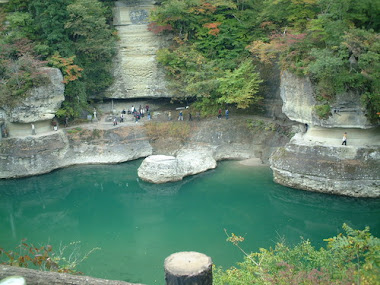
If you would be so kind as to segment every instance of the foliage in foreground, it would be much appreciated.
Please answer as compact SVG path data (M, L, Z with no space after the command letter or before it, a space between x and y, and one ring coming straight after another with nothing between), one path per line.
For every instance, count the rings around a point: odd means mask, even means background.
M52 245L40 246L36 246L30 243L27 243L26 240L22 240L19 246L17 246L16 250L11 250L7 251L0 247L0 264L36 269L46 271L53 271L61 273L82 274L82 272L77 271L77 266L85 260L95 251L101 248L94 248L85 254L80 254L80 241L72 242L68 245L63 245L61 244L58 250L54 251Z
M370 234L368 226L363 230L354 230L344 223L343 228L346 234L340 234L332 238L325 239L327 246L318 250L314 248L308 240L304 240L294 247L290 247L281 242L277 243L274 248L266 249L261 248L258 252L247 254L238 244L245 239L234 234L228 235L227 241L231 242L239 248L245 255L245 260L237 265L239 267L232 267L224 271L220 267L214 270L214 284L303 284L307 285L318 284L360 284L365 285L380 284L380 240Z

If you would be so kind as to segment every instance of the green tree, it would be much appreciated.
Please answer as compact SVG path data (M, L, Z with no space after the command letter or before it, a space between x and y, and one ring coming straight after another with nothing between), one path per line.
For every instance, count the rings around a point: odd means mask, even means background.
M247 108L254 103L257 104L263 99L261 96L255 96L259 89L259 85L262 81L259 76L259 74L255 71L255 67L250 59L243 62L239 67L232 71L227 70L224 77L217 80L220 82L218 89L218 92L222 95L217 100L218 103L223 105L226 104L232 104L239 108L243 109Z
M106 10L101 2L89 0L76 0L66 7L70 16L65 25L73 44L79 65L83 68L83 80L88 96L94 96L104 91L112 82L111 70L112 64L112 58L115 54L116 42L116 38L113 31L106 22L105 14Z
M66 57L73 56L75 51L73 50L72 43L69 38L69 34L64 26L69 17L69 13L66 7L74 1L72 0L58 0L54 1L34 0L29 2L28 8L33 17L33 25L36 31L30 38L39 43L35 46L39 53L45 57L47 57L57 52Z

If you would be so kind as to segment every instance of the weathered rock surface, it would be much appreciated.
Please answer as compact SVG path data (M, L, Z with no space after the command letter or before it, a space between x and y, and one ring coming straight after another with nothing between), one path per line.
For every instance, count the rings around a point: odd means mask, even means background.
M216 161L223 159L243 159L257 157L265 164L271 153L276 147L283 146L289 141L289 135L291 127L278 125L261 118L251 118L249 122L258 126L250 127L247 121L249 117L240 117L227 120L210 119L197 122L182 122L193 126L191 137L186 140L186 145L174 142L169 138L163 138L160 144L150 142L144 131L144 126L132 124L108 129L100 129L83 126L81 128L63 129L56 132L49 132L41 135L4 139L0 141L0 178L21 177L46 173L55 169L80 164L116 163L133 160L138 158L149 157L152 153L167 155L168 149L176 154L169 159L164 158L150 164L152 168L142 175L147 178L150 172L161 177L152 179L146 178L146 180L158 183L176 180L181 180L184 176L196 174L216 167ZM165 168L161 167L164 159L166 160L164 164Z
M337 94L335 100L331 104L332 115L327 119L320 119L313 110L315 105L317 105L312 84L308 77L299 77L291 73L284 71L281 76L280 94L283 101L283 113L287 115L289 119L315 126L320 126L330 128L338 127L339 128L370 128L374 126L366 119L365 111L360 102L360 96L352 92L350 93Z
M49 120L55 117L55 113L60 107L64 99L64 86L62 74L58 68L42 68L42 72L47 73L49 82L45 85L31 89L29 96L7 114L10 122L17 123L29 123L38 121Z
M21 177L46 173L59 168L80 164L117 163L132 160L150 155L152 152L152 148L147 138L139 125L106 130L93 130L83 129L79 131L75 129L63 130L48 133L43 135L30 136L23 138L14 138L4 139L0 141L0 178L4 178Z
M146 0L138 3L131 1L117 1L114 10L114 22L120 38L118 52L114 64L114 84L110 87L106 93L106 98L116 98L120 99L137 98L160 98L172 96L166 86L165 74L163 69L159 68L156 59L156 53L158 49L167 45L171 41L167 36L157 35L148 30L149 13L154 8L154 1Z
M143 284L131 283L123 281L111 280L96 278L85 276L76 275L54 272L42 271L19 267L13 266L0 265L0 279L11 276L22 276L26 280L25 284L53 285L64 285L68 284L73 285L80 285L84 284L91 285L141 285ZM11 281L5 284L23 284L21 283L15 283Z
M306 134L298 134L284 147L278 149L272 156L270 161L274 176L275 182L294 188L326 193L357 197L380 197L380 176L379 172L380 166L380 129L374 129L365 130L351 129L349 131L348 146L341 145L341 129L335 129L333 130L320 128L319 130L312 129Z
M182 180L186 176L192 175L206 171L206 170L215 168L217 164L215 160L212 156L212 150L209 148L197 148L181 150L177 157L162 155L153 155L145 158L138 170L138 176L144 180L153 183L164 183Z
M307 124L307 132L299 133L283 148L278 149L271 157L270 162L276 182L286 186L306 190L357 197L380 197L380 177L379 173L380 165L380 129L370 124L360 103L360 95L352 93L337 94L335 100L332 104L332 115L327 119L320 119L314 112L314 107L317 103L314 97L313 85L308 78L300 78L288 72L283 72L281 79L281 96L284 102L283 111L290 119ZM348 135L347 146L341 146L344 131Z
M51 129L51 119L55 117L56 111L60 108L61 104L64 100L64 89L63 76L60 70L56 68L50 68L46 67L41 70L47 74L48 80L47 84L39 87L31 88L29 96L18 104L15 108L11 109L8 108L0 109L0 116L2 121L7 125L8 131L11 136L23 135L27 132L30 133L30 123L36 123L36 128L40 131L47 131Z
M154 143L155 148L154 152L166 154L169 149L171 155L153 155L145 159L138 170L138 174L141 179L153 183L162 183L181 180L183 177L203 172L216 167L217 161L225 159L245 159L256 157L262 161L262 163L266 163L272 151L288 142L289 138L286 134L292 128L279 125L269 120L264 120L261 118L239 116L228 120L224 120L212 119L203 121L201 124L193 125L192 132L185 145L181 145L177 142L178 148L173 156L172 149L165 144L165 139L161 147Z

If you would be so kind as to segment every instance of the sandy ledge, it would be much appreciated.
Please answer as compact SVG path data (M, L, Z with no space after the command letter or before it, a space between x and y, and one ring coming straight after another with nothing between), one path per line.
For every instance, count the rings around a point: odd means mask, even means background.
M268 167L270 165L266 164L263 164L260 158L248 158L250 159L241 160L237 162L241 165L248 166L264 166Z

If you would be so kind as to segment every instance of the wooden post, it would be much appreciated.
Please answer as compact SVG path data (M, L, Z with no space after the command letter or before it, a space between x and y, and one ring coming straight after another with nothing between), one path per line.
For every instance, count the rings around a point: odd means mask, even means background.
M202 253L194 252L179 252L173 254L166 258L164 263L165 271L165 279L167 285L212 285L212 262L211 258Z

